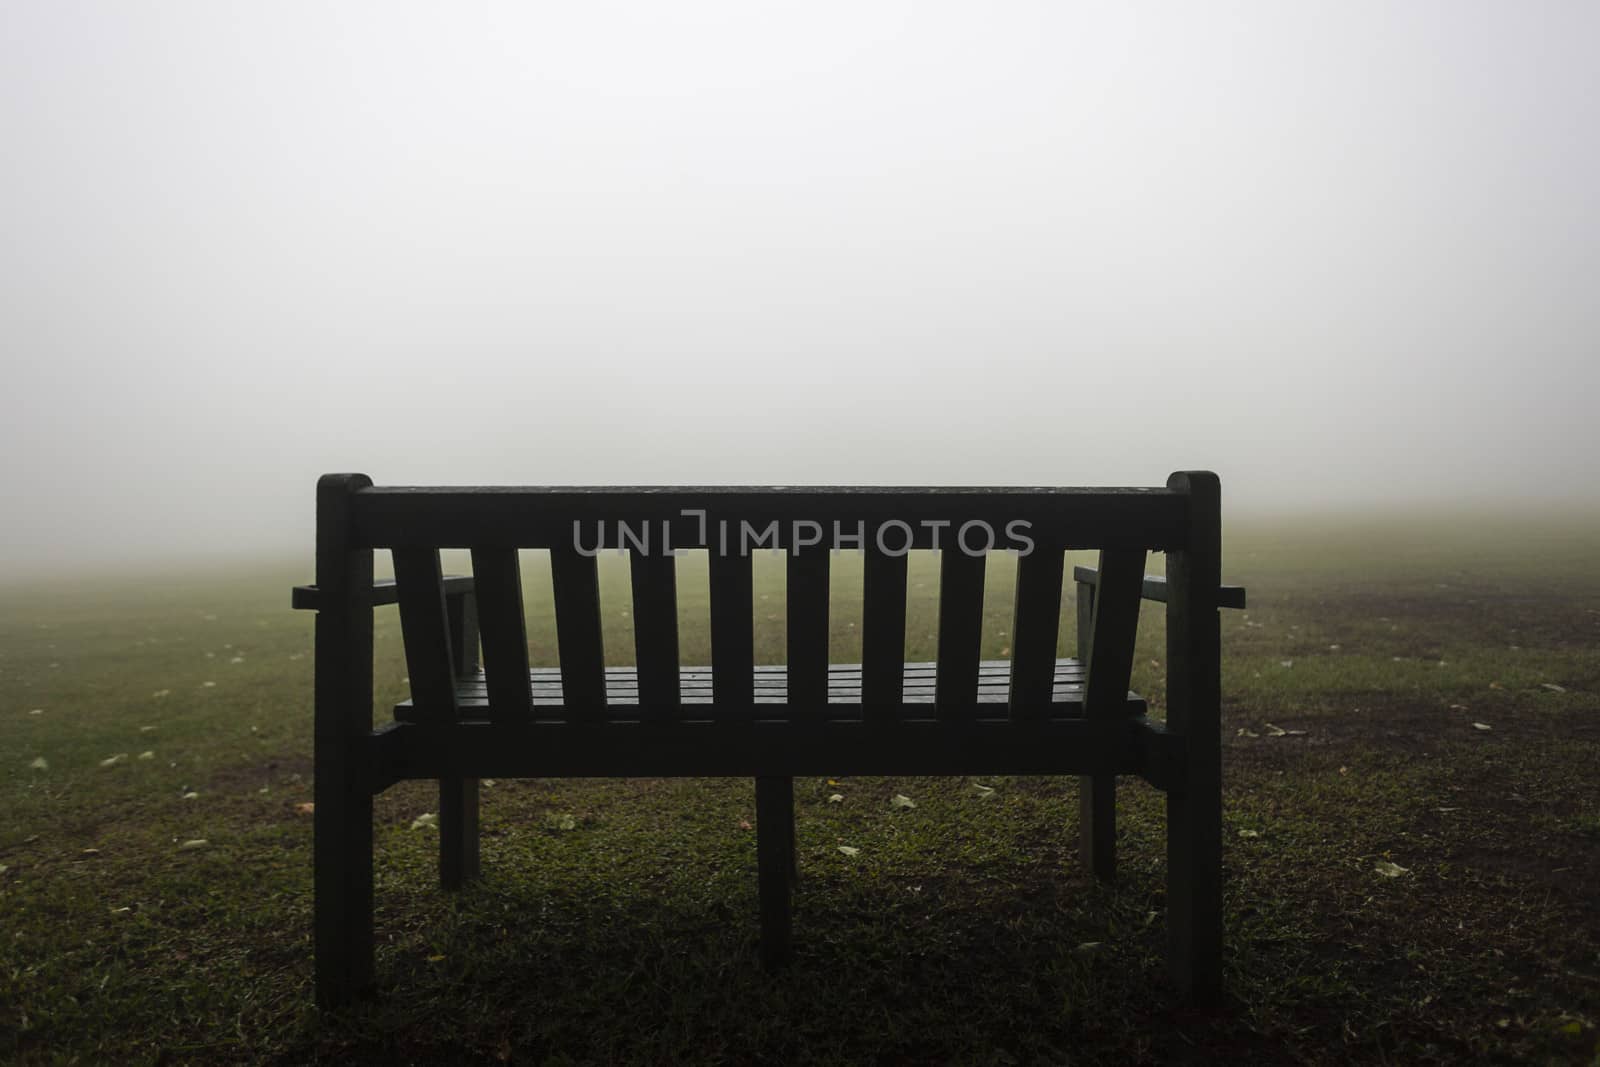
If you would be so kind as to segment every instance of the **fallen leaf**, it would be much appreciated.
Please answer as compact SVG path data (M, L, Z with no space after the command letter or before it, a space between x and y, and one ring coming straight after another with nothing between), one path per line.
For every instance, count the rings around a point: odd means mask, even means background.
M1252 829L1241 829L1238 833L1239 837L1249 839L1259 838L1262 836L1260 832Z
M1342 766L1338 769L1338 773L1342 776L1348 775L1349 771L1349 766Z
M980 798L986 798L994 796L996 792L994 788L983 785L980 783L973 783L973 787Z
M844 845L838 845L838 851L849 857L853 857L859 854L860 849L855 847Z
M1557 693L1563 693L1567 692L1566 688L1560 685L1553 683L1541 683L1543 689Z
M101 767L111 767L116 765L127 759L127 753L120 753L99 761Z
M1259 738L1259 733L1244 727L1240 727L1238 731L1238 736L1253 738Z
M1492 690L1500 690L1504 688L1499 682L1491 682L1488 687Z
M1492 731L1492 726L1488 724L1480 722L1473 722L1472 727L1480 731Z
M1465 711L1469 710L1469 706L1462 704L1451 704L1448 709L1455 711Z
M138 756L138 760L154 760L154 754L153 750L146 750Z
M1398 877L1404 874L1409 873L1409 869L1400 866L1390 861L1385 860L1377 864L1374 869L1376 873L1382 876L1391 878Z
M145 725L140 727L140 733L147 733L156 730L156 725Z
M80 855L93 857L100 855L100 850L97 848L85 848L81 850Z
M437 827L437 813L425 813L416 817L410 826L413 830L425 827Z
M753 827L749 820L745 819L740 819L738 826L740 830L748 831L752 829Z
M1437 807L1435 810L1440 813L1451 813L1460 809L1457 807Z
M296 814L301 815L313 815L315 810L315 806L314 802L302 802L296 804L293 809Z
M47 770L49 765L47 759L41 756L35 758L30 764L30 768L38 770Z
M180 844L180 850L190 851L202 849L208 847L208 841L205 839L191 839Z
M910 798L902 794L895 794L891 800L891 806L898 809L913 809L918 805Z
M1287 731L1271 723L1264 723L1264 727L1270 737L1280 737L1287 736Z
M836 793L830 795L826 800L830 803L842 803L845 798L842 794Z
M444 954L435 954L427 956L427 961L431 963L435 963L443 961L446 958Z
M183 799L190 800L197 799L201 795L195 791L189 791L182 795Z
M1090 941L1077 944L1075 951L1078 956L1087 956L1095 954L1103 947L1103 943L1098 941Z
M493 788L497 783L496 779L489 778L487 779L482 779L480 784L485 788Z

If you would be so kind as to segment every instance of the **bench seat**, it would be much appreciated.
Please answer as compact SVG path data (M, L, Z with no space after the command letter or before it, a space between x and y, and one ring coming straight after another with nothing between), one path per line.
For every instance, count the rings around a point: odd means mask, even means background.
M1080 718L1083 713L1084 666L1076 659L1056 660L1050 718ZM542 667L530 670L535 720L566 720L560 668ZM606 667L605 676L609 720L637 720L637 714L620 710L638 704L638 681L634 666ZM460 719L467 721L487 719L491 716L485 672L481 671L455 682ZM992 660L979 663L978 704L1006 705L1010 698L1010 660ZM862 667L858 664L830 664L828 671L829 704L859 708ZM787 706L787 667L783 665L758 665L754 667L754 704ZM924 662L904 665L902 703L909 705L934 703L936 663ZM682 705L710 705L712 698L712 668L689 666L678 671ZM420 722L427 718L408 699L394 706L396 721ZM1127 700L1130 715L1144 715L1145 700L1130 691ZM1006 718L1006 710L996 707L991 714L980 714L978 718ZM775 709L757 718L785 717Z
M1111 724L1091 724L1083 715L1082 667L1076 659L1056 662L1054 699L1047 715L1014 720L1009 714L1009 661L983 661L977 703L938 713L933 702L934 663L906 664L903 701L867 721L859 698L860 666L843 664L829 667L829 715L786 715L784 666L758 666L755 673L756 715L712 717L709 668L681 669L682 703L706 708L704 716L640 715L633 667L613 667L606 670L608 706L604 714L571 719L562 703L559 669L538 667L530 672L535 703L533 716L493 720L482 672L457 683L458 718L434 725L407 700L395 706L396 722L373 733L377 787L403 779L450 777L651 777L688 774L706 776L912 774L1073 774L1113 767L1118 773L1139 774L1163 789L1180 766L1164 724L1147 718L1144 698L1128 692L1125 716Z

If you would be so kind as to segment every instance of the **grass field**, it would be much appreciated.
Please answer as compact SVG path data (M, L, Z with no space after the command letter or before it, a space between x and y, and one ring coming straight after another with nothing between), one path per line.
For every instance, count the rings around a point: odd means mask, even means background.
M311 1009L310 754L311 616L287 610L289 584L310 580L308 565L11 584L0 604L0 1057L28 1062L251 1061L771 1062L1422 1061L1600 1061L1600 522L1371 521L1332 528L1313 522L1240 525L1227 533L1226 578L1249 587L1250 611L1224 615L1226 1006L1209 1014L1176 1009L1163 975L1163 824L1160 795L1139 783L1122 788L1120 884L1098 889L1076 861L1076 782L1044 778L800 780L796 787L802 882L796 897L796 965L770 978L756 964L754 789L748 780L498 781L484 791L484 881L451 898L436 890L436 830L413 823L437 804L426 783L397 786L378 799L378 999L329 1018ZM911 572L907 656L932 659L938 572L924 559ZM781 565L768 559L757 572L758 657L775 662L783 646ZM684 660L707 663L704 561L682 560ZM380 710L406 695L397 618L384 608L376 637ZM983 654L1006 656L1012 561L992 558ZM603 571L609 657L631 657L626 570L614 560ZM1161 713L1162 619L1147 604L1134 684ZM536 661L553 663L547 578L527 591ZM857 656L859 616L843 606L833 616L836 661ZM834 580L842 604L860 578L847 557Z

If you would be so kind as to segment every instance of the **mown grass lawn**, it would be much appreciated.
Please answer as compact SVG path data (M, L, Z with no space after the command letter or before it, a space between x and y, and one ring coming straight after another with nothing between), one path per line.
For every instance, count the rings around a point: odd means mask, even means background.
M378 799L378 998L347 1012L321 1017L310 1006L310 743L311 617L287 610L288 585L310 579L306 566L247 567L10 585L0 602L0 1056L27 1062L248 1061L778 1062L1337 1061L1600 1060L1600 522L1371 521L1332 528L1314 522L1241 525L1228 531L1226 576L1249 587L1250 611L1224 616L1228 1003L1210 1014L1178 1008L1162 975L1164 857L1161 795L1138 783L1123 787L1118 886L1096 888L1076 862L1076 782L1062 779L813 779L796 783L802 882L796 901L797 963L774 978L757 966L753 784L745 780L497 781L484 794L484 881L453 897L436 890L435 829L412 824L437 805L426 783L400 785ZM911 573L907 656L932 659L938 571L925 559ZM770 560L757 574L758 652L776 662L783 646L781 565ZM682 560L684 660L707 662L703 560ZM390 608L378 614L379 713L407 694L397 621ZM603 573L609 657L631 659L626 569L613 561ZM984 656L1008 655L1011 560L992 559ZM1147 605L1134 685L1161 712L1162 623ZM834 659L859 655L859 609L847 606L860 569L837 563ZM547 580L531 572L528 599L536 661L554 663Z

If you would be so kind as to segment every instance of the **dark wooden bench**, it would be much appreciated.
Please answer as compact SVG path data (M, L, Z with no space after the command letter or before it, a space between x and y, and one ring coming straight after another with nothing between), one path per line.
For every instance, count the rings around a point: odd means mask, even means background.
M318 1002L338 1005L373 984L373 796L401 779L438 780L441 883L450 889L479 874L478 779L485 777L630 776L747 776L756 780L761 958L774 966L790 955L790 892L795 871L792 777L825 775L1080 774L1082 854L1097 878L1113 877L1117 775L1138 775L1167 793L1169 968L1183 994L1203 1001L1219 991L1221 944L1219 606L1244 606L1243 590L1220 584L1219 484L1213 473L1175 473L1163 489L377 488L365 475L327 475L318 482L316 584L294 590L294 606L315 610L315 965ZM754 658L751 552L744 531L787 554L787 664L757 667ZM660 550L664 522L675 549L709 548L711 665L679 665L675 558ZM838 534L842 548L865 551L861 665L830 664L828 654L830 545ZM631 557L636 667L605 667L595 549L626 547ZM1033 550L1018 553L1011 660L979 661L986 545L1029 547L1009 532L1021 529ZM901 547L941 551L937 663L904 663L907 558ZM518 548L549 549L560 669L530 669ZM373 608L398 603L412 695L383 726L373 726ZM1129 686L1140 599L1166 602L1166 722L1153 721ZM1099 549L1099 567L1078 569L1078 656L1057 657L1065 550ZM470 549L473 577L445 577L439 550ZM391 550L395 581L374 581L373 550ZM1145 577L1146 555L1166 552L1167 578Z

